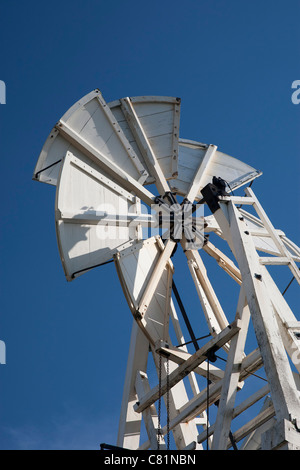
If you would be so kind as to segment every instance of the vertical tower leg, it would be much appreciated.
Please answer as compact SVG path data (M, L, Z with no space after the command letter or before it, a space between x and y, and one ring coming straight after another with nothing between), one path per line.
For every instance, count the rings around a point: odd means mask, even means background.
M133 322L128 360L125 380L121 410L117 446L129 449L137 449L140 444L140 435L142 415L134 411L134 405L138 399L135 387L136 378L138 371L145 371L146 373L149 350L149 343L141 330L135 321Z
M225 373L215 426L212 448L214 450L226 450L230 432L231 420L232 422L236 394L238 386L242 362L250 317L250 313L243 288L241 288L237 311L237 318L240 318L242 322L240 331L231 340Z

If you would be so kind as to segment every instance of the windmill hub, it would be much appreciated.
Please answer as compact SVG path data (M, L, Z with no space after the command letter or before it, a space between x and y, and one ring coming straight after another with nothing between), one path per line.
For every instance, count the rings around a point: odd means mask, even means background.
M183 200L180 204L176 200L175 195L172 194L172 199L165 196L163 198L159 196L155 200L155 205L153 206L157 220L157 225L166 231L161 235L164 240L168 238L177 243L184 239L186 243L193 244L194 248L197 249L201 248L204 238L203 232L204 220L203 216L194 215L198 207L187 200Z

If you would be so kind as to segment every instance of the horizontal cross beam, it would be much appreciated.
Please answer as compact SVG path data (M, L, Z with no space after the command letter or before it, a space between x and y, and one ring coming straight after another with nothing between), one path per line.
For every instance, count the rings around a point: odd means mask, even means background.
M212 339L176 369L171 373L169 377L162 380L161 387L157 385L140 400L134 407L135 411L139 413L143 411L154 403L158 399L160 394L162 395L166 393L169 386L169 389L173 387L197 367L206 360L209 353L212 349L220 348L230 340L240 329L240 321L237 320L220 332L216 337Z

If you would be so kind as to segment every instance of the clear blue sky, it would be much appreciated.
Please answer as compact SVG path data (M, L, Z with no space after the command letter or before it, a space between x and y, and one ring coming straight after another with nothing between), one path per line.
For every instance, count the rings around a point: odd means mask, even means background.
M59 258L54 227L54 188L34 182L31 178L38 155L53 125L73 103L94 88L99 88L107 102L125 96L148 95L166 95L182 97L181 137L218 145L219 149L265 172L252 186L274 224L299 245L299 199L300 107L291 103L291 83L300 78L299 55L300 51L299 0L282 1L200 0L103 1L99 0L49 2L17 0L13 2L2 1L0 22L1 50L0 78L7 85L7 105L0 105L1 197L1 290L0 339L6 342L8 364L0 366L0 449L98 448L100 442L115 443L116 438L132 318L122 293L113 264L91 272L71 283L66 282ZM199 303L185 293L193 287L179 254L175 277L184 294L184 300L189 311L199 307L199 315L193 316L193 324L196 334L207 333ZM227 315L233 316L226 282L216 287ZM297 286L294 282L286 295L292 306L297 305ZM292 276L286 267L279 283L283 289Z

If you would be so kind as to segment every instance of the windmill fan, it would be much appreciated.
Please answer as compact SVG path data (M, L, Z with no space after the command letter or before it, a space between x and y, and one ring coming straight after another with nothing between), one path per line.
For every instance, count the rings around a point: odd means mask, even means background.
M170 433L177 450L202 449L204 441L210 449L251 449L300 448L300 413L299 382L300 325L267 269L268 265L287 265L299 284L300 249L279 230L275 229L249 185L243 197L233 195L233 190L251 182L262 173L219 150L216 146L179 138L180 98L148 96L125 98L107 104L98 89L94 90L71 107L53 128L41 152L33 176L35 180L56 186L55 216L58 246L66 278L71 281L86 272L113 260L127 301L134 318L125 381L117 446L129 449L165 449L170 447ZM172 257L178 245L183 249L191 275L210 333L210 339L200 348L173 280L174 268ZM229 323L211 283L201 256L202 250L214 257L220 266L240 287L235 320ZM262 388L258 388L237 405L236 396L258 369L263 369L267 381ZM173 300L174 295L195 348L191 354L184 338ZM234 257L234 261L210 242L207 235L211 232L226 241ZM153 357L159 382L151 389L147 375L149 349ZM251 319L257 342L257 348L246 356L245 345ZM250 408L253 416L233 432L234 419ZM219 349L226 355L223 368L213 364ZM161 399L166 405L166 425L162 426ZM214 422L209 420L209 408L217 404ZM141 443L141 425L143 421L148 438ZM254 405L266 398L260 412ZM201 210L204 206L211 212L206 218ZM187 391L187 376L193 396Z

